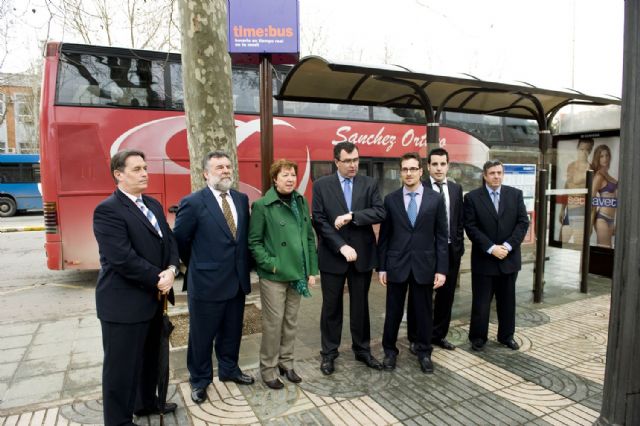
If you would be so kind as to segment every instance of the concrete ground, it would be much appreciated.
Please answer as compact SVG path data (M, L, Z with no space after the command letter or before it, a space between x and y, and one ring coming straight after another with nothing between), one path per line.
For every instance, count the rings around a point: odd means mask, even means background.
M454 425L519 424L592 424L598 417L602 395L610 301L610 280L591 275L589 294L579 293L579 252L549 248L544 303L532 304L532 264L525 264L518 280L516 338L522 349L513 352L490 339L484 352L472 352L466 339L471 299L469 272L463 273L455 302L449 340L459 346L455 351L434 350L435 374L422 374L416 359L408 351L404 327L400 332L398 368L393 372L374 371L355 361L351 352L346 308L341 351L333 376L323 376L319 370L319 324L321 293L316 287L312 298L303 300L300 311L296 351L296 369L304 381L298 385L287 383L282 391L269 390L259 379L253 386L239 386L215 381L208 390L209 401L199 406L192 404L185 362L185 348L172 348L172 379L169 391L170 399L178 404L178 410L164 420L166 424L193 425L218 424L450 424ZM94 313L39 322L3 322L0 326L0 425L71 425L102 424L100 385L102 354L99 325ZM369 291L373 355L382 359L381 338L384 317L385 290L375 281ZM243 370L257 378L260 338L258 334L243 337L240 363ZM136 420L143 425L160 424L158 415ZM495 338L496 319L494 314L490 328L490 338ZM256 288L249 301L260 303ZM175 308L175 312L184 311L183 303Z

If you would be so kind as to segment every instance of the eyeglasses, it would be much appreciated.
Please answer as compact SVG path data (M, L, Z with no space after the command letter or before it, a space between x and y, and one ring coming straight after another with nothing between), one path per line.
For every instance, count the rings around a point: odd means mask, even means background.
M341 160L337 160L340 162L347 165L354 165L358 163L359 163L359 158L352 158L354 159Z
M415 173L422 169L417 167L412 167L410 168L401 168L401 172L405 174L410 173Z

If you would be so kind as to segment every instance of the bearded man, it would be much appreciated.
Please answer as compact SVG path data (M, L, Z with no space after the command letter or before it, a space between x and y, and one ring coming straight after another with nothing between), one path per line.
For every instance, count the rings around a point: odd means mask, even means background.
M232 166L228 153L217 151L206 155L203 161L203 171L208 187L187 196L181 200L175 223L174 232L182 262L188 267L185 283L187 288L190 320L187 366L190 374L191 398L197 405L208 399L206 390L213 378L212 352L215 344L215 353L218 365L218 377L220 381L231 381L243 385L253 384L255 379L241 372L238 363L245 299L251 288L249 275L250 257L248 246L249 203L247 195L231 189L233 178Z

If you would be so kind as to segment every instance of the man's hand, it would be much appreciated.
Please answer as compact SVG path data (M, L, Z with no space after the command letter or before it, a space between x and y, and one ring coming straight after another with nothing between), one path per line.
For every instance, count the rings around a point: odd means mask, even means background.
M435 274L434 283L434 287L432 288L436 289L441 287L445 284L446 278L447 277L443 274L437 273Z
M378 272L380 284L385 287L387 286L387 272L385 271L381 271L379 272Z
M311 275L309 275L307 283L308 283L308 287L311 288L315 287L316 282L315 280L315 276Z
M356 261L357 257L357 254L355 250L350 246L345 244L340 248L340 252L345 258L347 262L352 262Z
M491 254L497 258L501 260L505 258L509 253L508 249L505 246L501 245L496 245L493 250Z
M352 213L346 213L348 214L341 215L336 218L334 224L335 228L338 230L352 221L353 217Z
M166 269L159 274L159 281L157 285L158 290L163 294L167 294L171 289L173 285L175 277L174 272L170 269Z

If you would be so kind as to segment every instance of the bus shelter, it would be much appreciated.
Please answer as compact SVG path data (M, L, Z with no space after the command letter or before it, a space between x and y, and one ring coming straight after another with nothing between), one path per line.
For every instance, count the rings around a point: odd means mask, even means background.
M439 147L439 127L442 114L446 111L529 119L535 120L538 126L538 148L537 187L535 197L535 227L536 237L534 289L534 302L542 301L547 222L546 190L548 183L549 150L552 140L550 125L555 115L564 107L570 105L584 105L601 106L621 103L620 98L609 96L592 96L571 89L555 90L539 88L526 82L502 83L482 80L467 74L457 76L432 74L414 71L397 65L369 65L332 62L318 56L309 56L304 58L289 72L277 96L278 100L377 106L391 108L410 108L424 111L427 121L427 149Z

